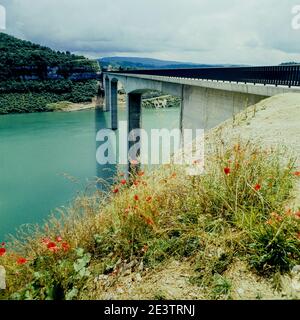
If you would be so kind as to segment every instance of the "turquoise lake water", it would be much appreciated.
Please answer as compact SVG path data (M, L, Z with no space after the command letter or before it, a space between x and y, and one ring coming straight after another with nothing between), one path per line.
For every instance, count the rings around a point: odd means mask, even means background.
M96 162L96 134L98 130L109 126L109 113L104 113L100 111L90 110L81 112L65 113L40 113L0 116L0 241L4 241L7 234L14 233L16 229L23 225L41 223L58 207L66 206L92 182L98 177L106 179L113 175L115 168L111 167L107 168L99 167ZM160 110L144 109L142 113L142 120L143 126L147 131L151 128L166 128L170 129L179 127L180 110L176 108L171 108ZM119 120L126 120L126 113L124 109L119 109Z

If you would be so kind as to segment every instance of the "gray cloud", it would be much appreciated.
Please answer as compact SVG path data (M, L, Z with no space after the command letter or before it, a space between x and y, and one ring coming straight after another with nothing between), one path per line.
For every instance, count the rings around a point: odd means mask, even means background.
M232 0L90 0L0 0L1 4L5 5L7 10L7 32L16 36L46 45L59 50L68 50L94 57L113 55L125 55L210 63L275 64L285 61L296 60L300 61L300 30L296 31L291 28L291 9L296 4L294 0L253 0L249 1Z

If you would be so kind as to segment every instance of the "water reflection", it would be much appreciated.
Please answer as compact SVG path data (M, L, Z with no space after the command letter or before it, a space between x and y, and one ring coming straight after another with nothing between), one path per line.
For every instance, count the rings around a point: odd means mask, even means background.
M97 185L98 189L106 191L112 183L117 172L117 165L109 164L99 164L97 160L96 163L96 171L98 180ZM104 111L100 109L96 109L95 114L95 129L96 136L100 129L105 129L110 127L109 118L110 113ZM97 142L95 138L96 144L96 153L98 149L103 143L107 143L107 141L101 142Z

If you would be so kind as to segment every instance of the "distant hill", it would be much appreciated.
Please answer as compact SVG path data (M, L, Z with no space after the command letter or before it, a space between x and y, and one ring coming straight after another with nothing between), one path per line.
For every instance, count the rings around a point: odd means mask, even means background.
M149 58L129 57L106 57L99 59L100 65L101 63L102 68L108 68L109 66L115 69L123 68L124 69L155 69L188 68L222 67L226 65L219 65L199 64L187 62L169 61L165 60L153 59Z

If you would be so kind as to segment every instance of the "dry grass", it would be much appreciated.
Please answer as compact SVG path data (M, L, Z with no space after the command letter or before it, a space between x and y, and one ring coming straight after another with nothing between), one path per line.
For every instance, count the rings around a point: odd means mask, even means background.
M300 259L299 239L300 221L297 213L287 209L293 188L298 178L293 173L295 169L292 160L284 161L279 152L274 150L262 150L249 144L237 145L228 149L220 148L207 159L205 175L196 177L186 176L185 168L170 165L155 171L132 176L130 181L122 181L123 177L118 177L111 193L105 194L101 193L78 199L71 208L62 213L60 218L53 217L43 228L35 227L29 235L21 234L19 239L12 242L6 255L0 258L0 264L4 265L8 274L8 289L2 293L2 298L25 299L77 299L106 297L104 290L112 290L122 283L123 276L129 273L146 275L173 259L180 261L187 261L194 270L191 274L190 283L199 287L203 293L202 298L222 299L231 297L231 283L226 278L226 272L236 259L245 261L248 266L266 278L277 272L288 272ZM112 279L106 289L98 283L107 278ZM26 257L27 263L20 265L16 264L18 257ZM49 246L49 241L58 247L53 251ZM152 294L141 294L141 298L148 297ZM149 290L145 286L141 292Z

